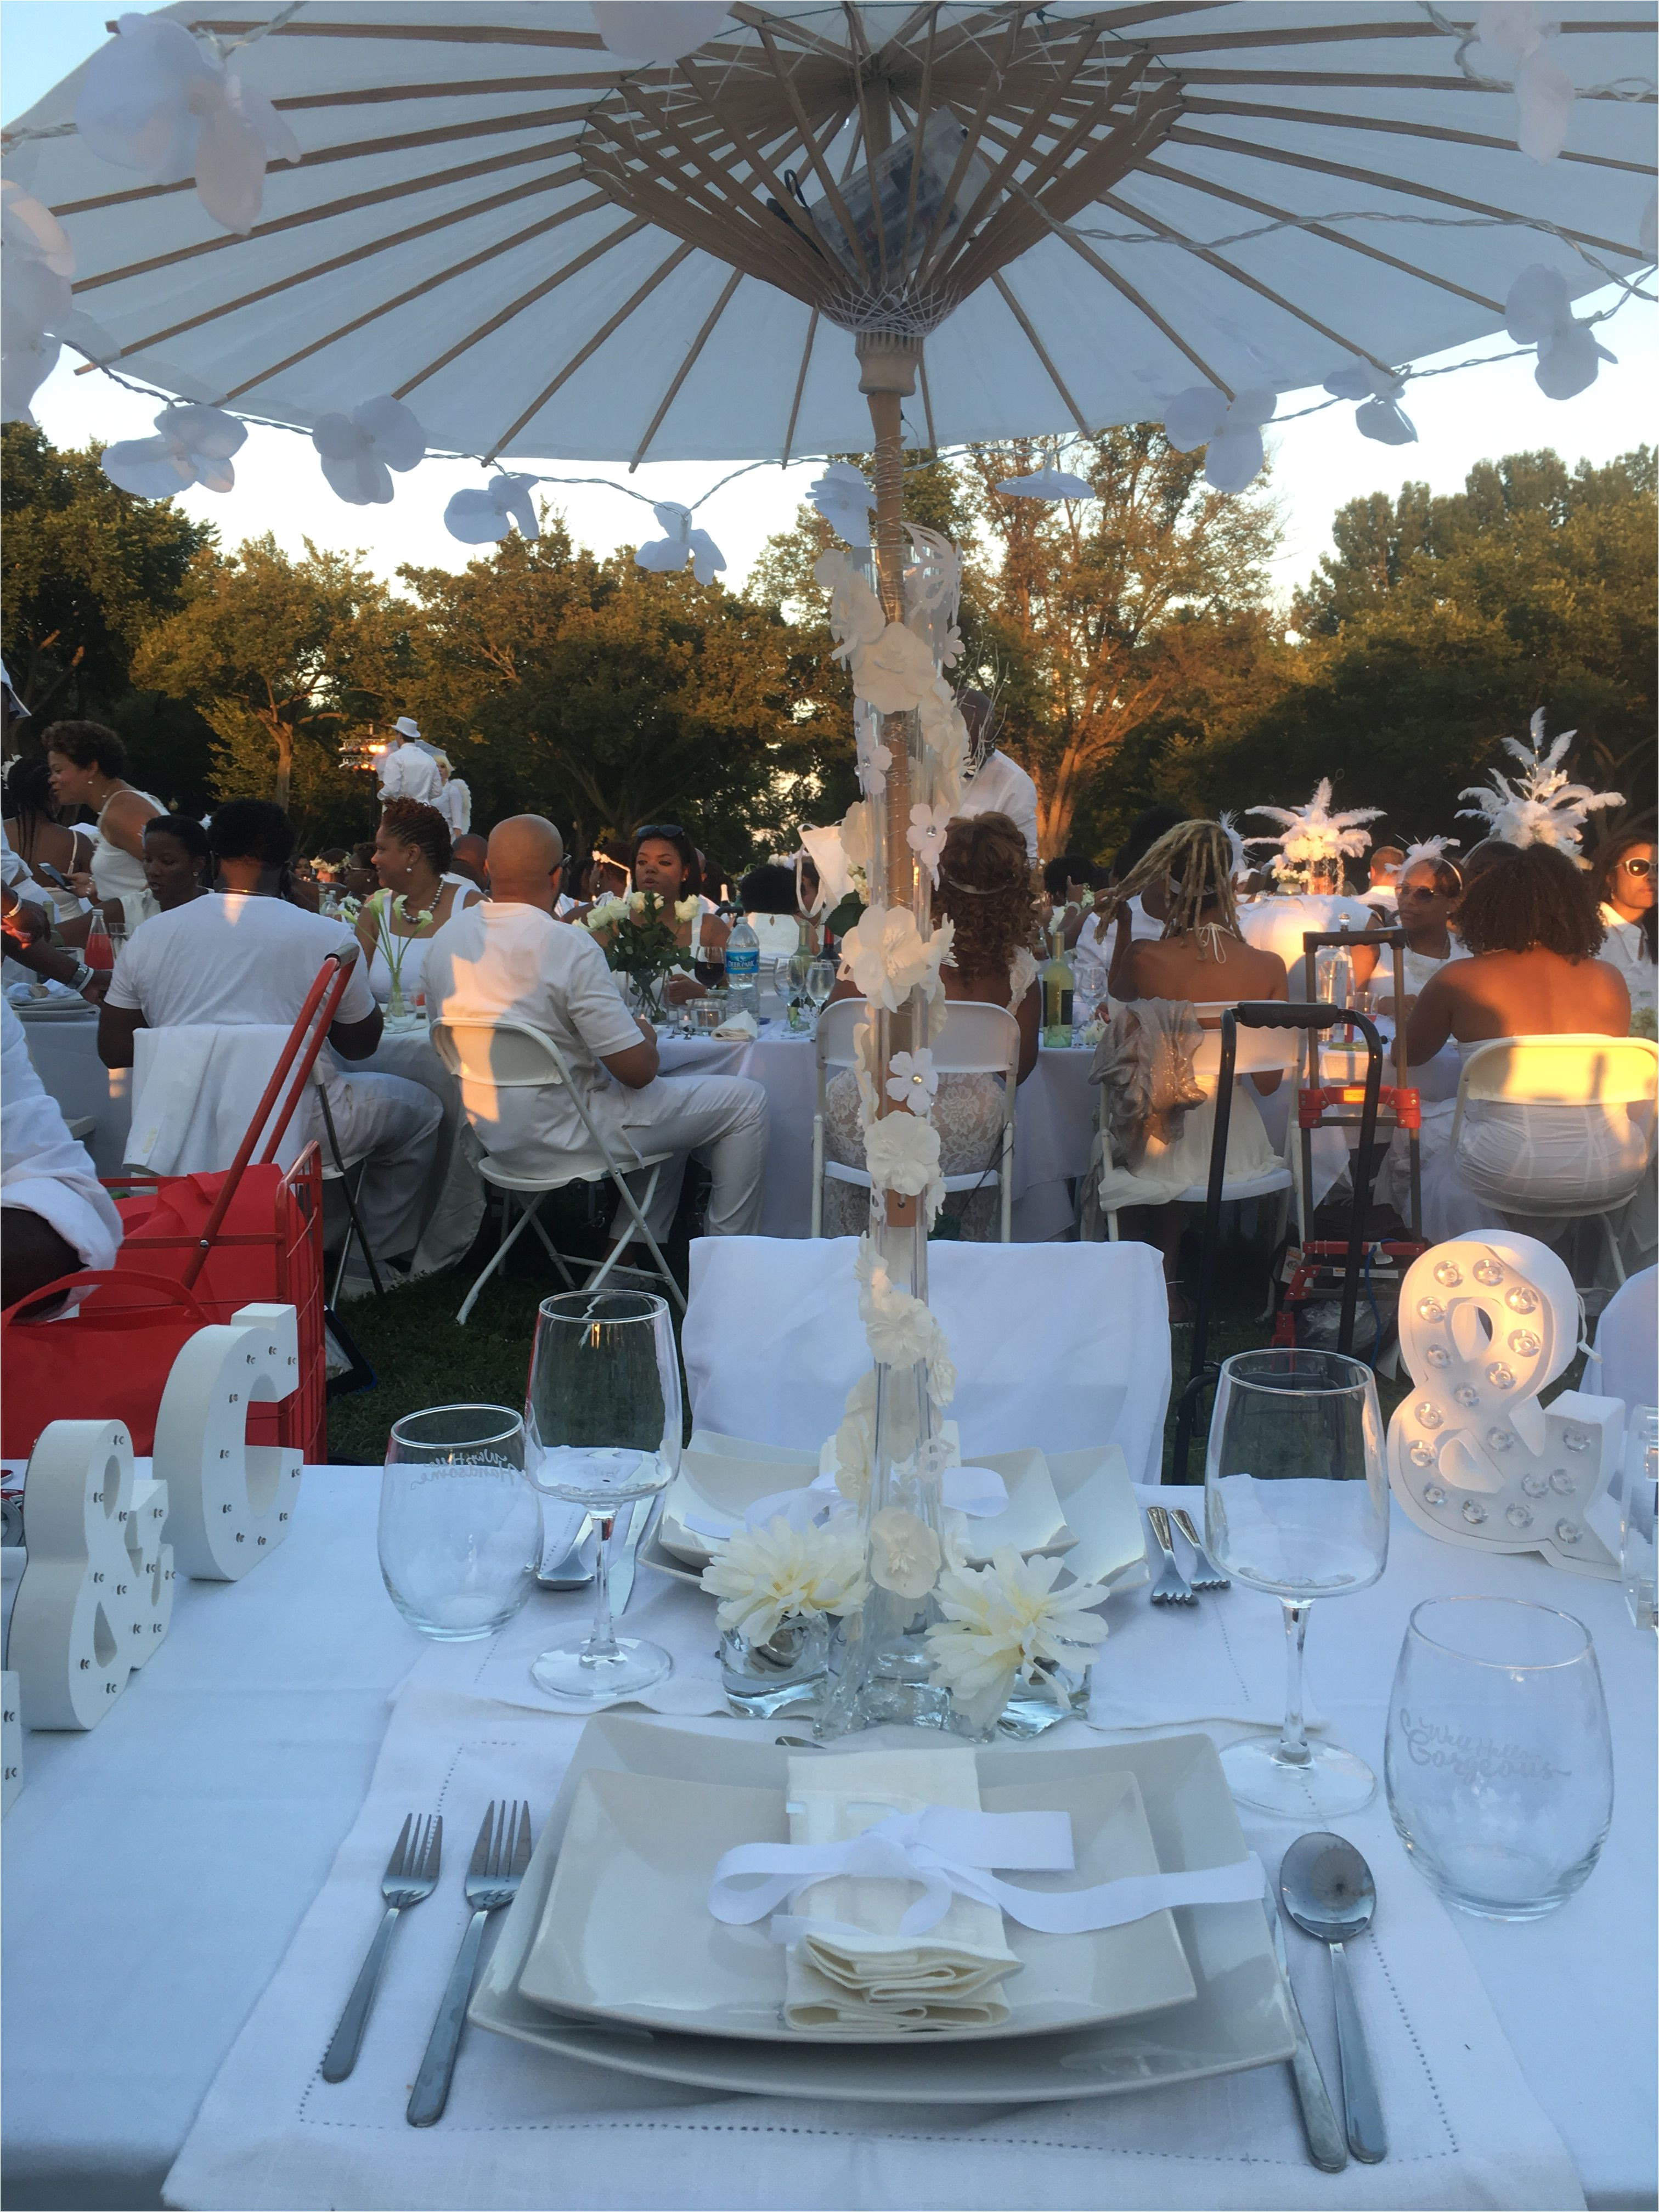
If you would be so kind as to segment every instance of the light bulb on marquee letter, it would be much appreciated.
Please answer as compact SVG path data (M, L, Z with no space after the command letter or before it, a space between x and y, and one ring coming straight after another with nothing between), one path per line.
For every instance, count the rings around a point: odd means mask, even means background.
M1401 1285L1399 1305L1400 1351L1414 1384L1389 1423L1390 1486L1416 1524L1444 1540L1504 1553L1534 1551L1576 1572L1616 1579L1620 1565L1584 1519L1611 1473L1623 1425L1622 1401L1568 1390L1544 1407L1538 1395L1569 1366L1578 1344L1578 1300L1568 1268L1549 1248L1523 1235L1497 1233L1434 1245L1412 1265Z
M229 1323L201 1328L183 1346L168 1378L155 1421L154 1466L167 1484L172 1505L167 1530L177 1571L192 1578L231 1581L241 1578L286 1538L300 1485L301 1454L289 1448L248 1445L246 1420L250 1402L281 1401L296 1389L299 1375L296 1317L292 1305L252 1305L240 1309Z

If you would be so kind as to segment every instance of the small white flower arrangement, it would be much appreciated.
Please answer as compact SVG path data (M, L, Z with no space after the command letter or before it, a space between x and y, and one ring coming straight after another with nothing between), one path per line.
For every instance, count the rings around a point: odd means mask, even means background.
M1069 1692L1061 1675L1084 1668L1109 1632L1097 1610L1109 1593L1100 1584L1075 1584L1057 1594L1053 1588L1062 1562L1043 1557L1027 1559L1009 1547L997 1552L987 1567L947 1566L939 1579L936 1599L944 1618L930 1626L925 1636L934 1680L950 1688L955 1705L972 1726L983 1731L994 1724L1019 1681L1064 1707Z
M716 1617L720 1629L757 1645L769 1643L784 1622L821 1614L845 1617L860 1612L869 1593L865 1553L855 1515L842 1513L823 1522L795 1528L781 1515L760 1529L739 1528L720 1544L702 1577L701 1588L720 1600Z

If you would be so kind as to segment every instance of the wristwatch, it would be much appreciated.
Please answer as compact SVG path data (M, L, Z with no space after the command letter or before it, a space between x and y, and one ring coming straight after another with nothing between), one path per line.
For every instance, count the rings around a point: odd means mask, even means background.
M77 991L82 990L95 971L82 959L77 961L76 970L71 979L71 988Z

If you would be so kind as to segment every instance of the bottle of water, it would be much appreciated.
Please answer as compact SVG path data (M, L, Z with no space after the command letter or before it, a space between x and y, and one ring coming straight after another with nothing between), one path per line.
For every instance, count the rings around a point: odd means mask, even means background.
M731 1012L747 1011L758 1027L760 1019L758 974L759 963L759 942L757 933L745 919L739 905L726 945L726 973Z

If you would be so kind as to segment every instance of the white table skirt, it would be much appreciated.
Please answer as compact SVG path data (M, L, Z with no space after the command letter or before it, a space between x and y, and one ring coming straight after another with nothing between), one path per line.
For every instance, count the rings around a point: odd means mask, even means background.
M148 1669L92 1736L27 1736L24 1790L5 1823L3 1956L9 2031L3 2057L6 2206L150 2206L213 2077L321 1883L362 1803L387 1721L386 1696L426 1647L391 1608L378 1577L374 1536L380 1471L334 1468L308 1473L290 1541L241 1585L183 1585L171 1635ZM1595 1633L1613 1715L1618 1802L1603 1861L1582 1893L1547 1920L1516 1928L1453 1917L1535 2097L1570 2148L1592 2207L1652 2204L1656 2191L1654 1644L1631 1630L1616 1587L1568 1577L1532 1559L1492 1559L1434 1543L1395 1516L1392 1563L1380 1584L1316 1618L1309 1664L1334 1727L1375 1763L1395 1650L1409 1607L1431 1592L1472 1589L1532 1598L1576 1612ZM630 2101L625 2078L594 2071L593 2117ZM554 1625L574 1624L582 1600L536 1598ZM558 2171L549 2167L545 2203L563 2205ZM342 1992L356 1962L341 1960Z

